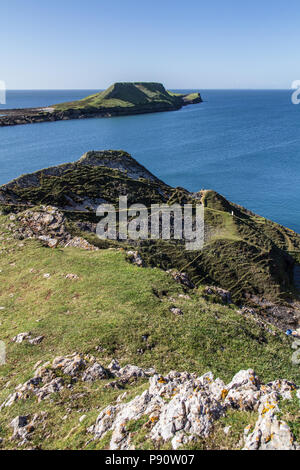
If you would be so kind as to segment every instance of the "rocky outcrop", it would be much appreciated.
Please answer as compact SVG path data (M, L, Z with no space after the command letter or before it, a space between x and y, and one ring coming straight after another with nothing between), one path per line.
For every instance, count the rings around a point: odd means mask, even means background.
M18 416L11 421L10 426L13 430L13 433L11 437L11 440L19 441L17 445L21 446L25 444L30 441L35 430L37 426L40 426L43 422L45 428L45 422L47 418L47 412L40 412L42 413L37 413L32 416L28 415L24 416Z
M4 408L12 406L16 401L29 399L32 396L36 396L39 402L47 398L52 394L60 391L66 388L70 388L79 381L88 382L93 382L97 380L114 379L107 383L108 387L121 389L131 381L134 381L141 377L144 378L151 376L155 373L154 369L145 370L139 367L129 364L123 367L114 359L108 367L102 366L94 356L75 353L72 355L57 357L51 362L36 365L34 376L23 384L19 385L11 395L0 405L0 410Z
M175 270L168 270L167 272L172 276L174 280L183 286L189 289L191 289L195 288L195 286L191 281L186 273L182 272L179 272Z
M214 286L206 286L204 290L204 293L208 295L214 295L218 297L222 300L222 302L226 304L230 304L232 301L230 292L224 289Z
M135 450L135 438L141 422L145 439L158 448L170 442L173 449L184 447L201 439L208 439L221 418L225 419L228 412L244 411L258 414L255 426L246 426L240 447L246 450L300 450L293 434L286 422L279 416L281 400L292 400L292 395L297 388L295 384L286 380L278 380L263 384L252 369L239 371L227 385L210 372L200 376L194 373L172 371L166 376L158 375L154 369L146 369L129 364L122 368L115 358L106 368L94 356L75 353L70 355L57 357L51 362L35 364L35 375L17 388L1 405L0 411L21 400L36 397L39 402L50 398L53 393L59 393L65 389L72 389L78 381L85 382L105 381L105 387L122 389L125 385L133 384L139 379L149 379L149 386L144 392L128 402L124 402L128 392L123 392L113 403L105 407L99 414L95 423L87 431L92 434L95 441L101 439L111 432L109 448L113 450ZM37 424L45 421L45 412L32 416L18 416L10 423L13 430L12 439L19 441L19 445L25 444L30 439ZM224 434L230 433L230 427L223 427ZM296 394L300 399L299 389Z
M40 344L43 341L44 337L43 335L38 336L36 337L32 337L32 334L29 332L23 332L25 333L20 333L12 339L12 341L19 344L25 342L23 341L27 341L29 344L36 345Z
M253 215L246 210L231 203L213 191L203 191L197 195L180 188L172 188L157 178L124 151L89 151L76 162L57 166L26 175L0 187L0 203L5 214L11 211L19 214L16 220L11 220L10 227L17 237L31 237L39 239L48 246L73 246L91 250L96 249L93 244L102 249L112 246L109 240L99 241L95 235L98 218L96 210L100 203L110 203L119 211L119 196L128 195L128 204L141 203L150 208L152 204L197 204L200 198L205 207L205 244L203 249L192 252L185 250L183 240L153 240L127 240L125 249L130 251L129 259L139 266L157 267L168 271L177 282L187 289L192 289L196 286L207 286L204 293L215 301L219 298L225 304L233 303L257 310L262 320L282 329L297 328L300 320L300 306L293 285L294 260L291 252L297 253L300 248L300 236L279 225ZM114 247L124 248L124 240L119 235L117 226L116 239L113 243ZM38 213L47 212L48 205L60 212L46 216ZM151 228L151 215L147 226ZM228 213L230 222L227 228ZM174 220L171 215L170 226ZM88 232L86 239L84 232ZM50 220L53 215L55 220Z
M42 206L37 210L31 210L29 209L11 218L11 223L7 226L13 233L15 237L21 240L28 238L34 238L40 240L42 243L51 248L56 248L57 246L68 247L75 247L91 251L97 250L97 248L89 243L81 237L73 237L68 231L66 227L66 221L65 217L57 208L50 206Z
M128 450L135 448L133 440L134 435L126 426L131 422L146 418L144 427L148 430L146 438L159 445L171 441L173 449L186 445L200 438L207 438L220 418L225 416L228 410L237 410L256 411L258 415L258 420L252 433L249 426L245 431L245 438L244 449L300 449L286 423L278 421L275 413L279 411L278 404L280 399L290 399L295 385L285 380L276 381L263 385L252 369L239 371L228 385L221 380L213 378L212 372L199 377L195 374L183 373L172 371L166 376L155 375L149 379L149 387L146 391L129 402L108 406L101 411L95 423L88 431L93 434L95 439L100 439L111 431L110 446L111 450L121 449Z
M127 254L127 258L131 263L136 265L139 267L143 267L144 265L144 263L141 257L137 251L128 251Z

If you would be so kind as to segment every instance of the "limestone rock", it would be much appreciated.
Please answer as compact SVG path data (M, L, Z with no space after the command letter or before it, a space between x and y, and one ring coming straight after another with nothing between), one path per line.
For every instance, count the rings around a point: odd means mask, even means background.
M144 263L141 257L137 251L128 251L127 254L128 258L131 262L131 263L136 265L139 267L143 267L144 265Z
M295 441L295 439L287 423L279 420L272 409L271 409L263 415L262 413L256 423L254 431L246 437L243 450L300 450L300 446Z
M183 311L179 308L175 307L171 307L170 310L173 314L178 316L182 316L184 315Z
M28 209L15 217L17 224L10 224L9 229L13 232L15 237L21 239L30 238L34 238L39 240L48 247L53 248L60 246L64 247L69 246L76 247L91 251L95 251L99 249L89 243L81 237L75 237L73 238L66 228L66 218L60 210L52 206L42 206L38 209Z
M227 304L230 304L232 301L230 292L224 289L214 286L206 286L204 290L205 294L210 295L215 295L221 298L222 301Z
M215 422L225 415L228 409L258 410L260 417L253 432L249 435L250 429L245 432L245 448L294 449L298 448L294 441L291 431L286 424L278 421L276 415L280 398L288 398L295 385L287 381L276 381L263 386L253 370L249 369L238 372L226 386L222 380L214 378L211 371L198 378L194 373L171 371L167 376L153 375L149 380L149 386L147 390L127 403L122 403L122 394L115 405L110 405L103 409L96 420L95 425L90 427L87 431L93 434L95 439L101 439L107 432L111 431L110 450L129 450L134 448L131 434L127 427L127 423L132 420L137 421L143 416L148 417L149 421L145 425L148 430L147 439L151 439L154 445L170 441L174 450L198 438L205 438L209 436L213 429ZM115 362L111 367L120 372ZM230 433L230 427L226 427L223 432Z
M177 271L175 270L168 270L167 272L172 276L175 281L189 289L193 289L195 286L190 280L186 273Z
M20 333L12 339L12 341L18 344L23 343L21 342L28 341L30 344L35 345L39 344L43 341L44 337L43 335L35 337L32 337L32 334L29 332L23 332L25 333Z
M3 408L12 406L15 402L35 395L39 401L46 399L52 394L60 391L66 387L70 387L79 380L86 382L91 382L113 378L117 380L111 382L107 385L113 388L121 388L126 384L139 378L144 378L149 377L155 373L154 369L145 370L137 366L129 364L122 368L116 359L106 368L99 363L94 356L84 355L76 352L70 355L57 357L52 361L44 364L38 363L34 366L35 375L23 384L19 385L12 394L10 394L0 407L0 412Z
M19 344L26 340L27 339L31 337L31 333L29 332L23 332L25 333L20 333L12 339L12 341Z
M44 337L42 334L41 336L39 336L34 338L28 339L28 342L31 344L35 345L39 344L43 341Z

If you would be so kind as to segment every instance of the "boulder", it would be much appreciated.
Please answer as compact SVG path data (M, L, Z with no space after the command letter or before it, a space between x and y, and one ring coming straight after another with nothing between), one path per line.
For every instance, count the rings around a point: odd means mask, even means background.
M204 293L207 295L215 295L219 297L220 297L223 302L224 303L228 304L232 303L231 294L229 291L215 286L206 286L204 290Z

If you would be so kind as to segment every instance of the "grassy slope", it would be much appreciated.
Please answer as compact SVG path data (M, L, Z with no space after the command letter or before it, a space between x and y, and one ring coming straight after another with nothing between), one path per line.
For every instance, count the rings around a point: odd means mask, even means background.
M29 240L22 242L10 239L5 228L8 218L0 216L0 235L4 235L5 240L1 242L1 262L0 306L6 309L1 310L0 337L8 345L7 364L0 367L0 400L4 400L14 387L32 376L33 365L40 360L46 361L60 355L78 351L95 355L106 366L114 356L123 364L130 362L142 366L154 366L160 372L168 372L172 369L195 371L200 374L210 370L228 382L239 369L253 367L264 381L282 377L294 380L300 385L300 372L298 366L293 366L290 361L291 350L289 341L280 331L275 337L238 314L234 308L206 302L199 291L191 296L191 301L177 298L182 289L168 274L158 269L138 268L128 263L122 251L106 250L91 253L76 249L52 250L43 247L36 241ZM0 413L0 437L7 437L12 434L8 424L15 416L44 410L48 412L46 431L37 430L32 445L42 444L42 448L83 448L90 438L86 433L87 426L93 423L100 409L115 399L121 392L102 388L105 382L97 382L93 385L78 383L74 388L39 404L34 399L18 403ZM245 422L251 421L251 415L241 413L234 418L226 417L223 426L235 419L234 428L237 435L234 443L216 439L211 441L210 446L235 446ZM29 330L36 335L45 334L45 340L38 346L10 343L11 338L21 332ZM184 312L184 317L176 317L168 310L174 303L168 300L169 295L176 299L176 303ZM134 386L126 386L130 392L128 399L144 390L145 382L141 380ZM149 333L148 348L142 356L136 351L146 346L141 337ZM76 273L80 278L77 282L64 279L67 273ZM106 446L104 442L89 444L88 448ZM96 352L94 348L100 344L106 350L102 353ZM84 413L88 416L81 425L77 419ZM15 443L5 440L7 447L14 447ZM43 277L44 273L51 273L50 280ZM205 447L208 443L198 442L198 447Z
M245 292L266 297L273 301L279 300L294 295L292 281L291 258L288 253L295 257L300 252L300 236L294 232L236 206L213 191L207 191L202 195L205 206L205 222L207 230L205 248L200 252L188 252L179 245L171 242L141 243L140 252L150 266L157 266L165 269L174 268L187 272L196 284L210 283L218 285L231 291L235 302L244 301L243 297ZM47 204L64 207L68 202L65 196L71 195L74 201L86 198L101 197L110 202L117 203L119 194L129 194L128 203L143 203L150 208L150 203L184 203L193 201L192 195L180 188L171 188L158 181L154 183L144 179L134 180L121 171L104 167L93 167L86 165L74 164L71 170L59 176L46 176L41 173L39 186L31 187L14 186L10 188L21 201L30 201L32 205ZM67 213L70 218L97 220L93 214Z
M132 108L142 106L146 107L150 105L156 106L179 107L182 105L182 99L183 95L168 92L160 83L116 83L106 90L87 97L81 100L54 105L55 109L59 111L65 111L71 109L83 110L88 108L92 109L111 108ZM197 92L184 97L187 102L197 99L199 95Z

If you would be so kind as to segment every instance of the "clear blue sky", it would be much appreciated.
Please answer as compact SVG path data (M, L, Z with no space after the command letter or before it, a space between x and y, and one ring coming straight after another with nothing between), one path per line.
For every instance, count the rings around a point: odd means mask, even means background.
M101 89L116 81L160 81L170 88L289 88L293 80L300 79L299 49L300 45L299 1L267 0L148 0L48 0L10 0L1 2L0 53L0 80L5 80L8 89L45 89L70 88Z

